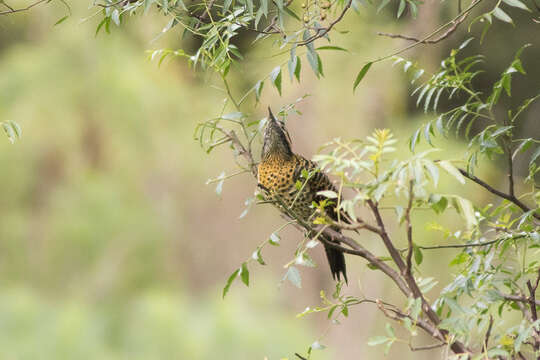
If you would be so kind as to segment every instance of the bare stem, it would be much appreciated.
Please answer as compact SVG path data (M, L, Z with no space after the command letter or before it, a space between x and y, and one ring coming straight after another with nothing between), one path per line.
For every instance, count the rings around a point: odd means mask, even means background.
M493 194L496 195L513 203L526 213L532 210L522 202L513 194L507 194L494 188L485 182L461 168L458 168L459 172L464 176L481 186ZM535 218L540 220L540 216L535 212L532 214ZM512 188L513 186L513 180L512 182Z

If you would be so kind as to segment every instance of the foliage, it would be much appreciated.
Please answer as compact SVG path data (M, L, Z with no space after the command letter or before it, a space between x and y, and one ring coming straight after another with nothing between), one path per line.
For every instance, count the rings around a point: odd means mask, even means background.
M313 205L316 216L312 224L299 219L278 198L274 204L290 219L263 242L228 278L222 294L226 295L237 278L247 286L253 283L249 270L255 262L264 266L263 251L267 245L280 245L280 229L291 224L303 231L306 237L297 247L292 260L285 264L284 278L299 288L303 284L297 266L315 266L308 252L320 243L340 242L342 251L365 260L369 268L379 270L403 295L402 304L395 304L358 295L343 295L341 282L331 299L321 291L322 305L301 313L327 312L328 318L348 317L351 305L373 304L389 319L403 327L408 337L401 339L389 323L385 335L372 337L368 345L385 345L387 351L396 343L407 343L411 350L442 348L454 359L515 358L537 358L540 354L540 323L536 295L540 280L539 187L536 180L538 172L539 140L532 137L518 138L516 131L527 109L540 95L536 89L515 108L508 108L500 99L512 96L512 81L527 74L520 58L528 43L516 50L513 60L488 90L478 88L478 79L482 74L483 55L462 56L473 39L469 38L442 60L440 68L411 93L425 113L434 112L433 119L414 132L409 141L410 155L402 158L396 154L397 139L389 129L378 129L365 139L343 140L339 138L326 144L315 158L321 168L337 178L338 192L329 191L322 193L327 199ZM181 0L108 0L97 5L101 19L96 30L110 32L113 25L120 26L132 16L155 11L169 19L159 36L180 25L184 38L197 39L195 50L158 49L149 52L149 57L161 63L168 57L183 57L193 69L216 75L222 82L227 99L218 115L198 124L194 137L209 154L220 145L230 145L240 171L209 181L217 183L216 192L221 195L224 181L239 174L250 173L256 176L256 157L254 149L267 119L253 119L253 109L262 100L265 83L274 87L278 95L283 95L283 82L287 72L291 81L301 82L302 62L307 63L318 79L324 77L323 51L349 51L331 42L330 36L351 8L358 9L361 0L309 1L299 4L292 1L215 0L186 3ZM254 36L253 43L271 40L288 59L277 63L240 96L236 96L228 83L232 72L241 68L244 56L237 43L246 33ZM392 58L412 75L412 83L421 80L428 73L412 61L397 56L414 47L444 40L474 11L482 0L473 0L463 9L459 0L457 16L420 39L391 34L413 42L408 46L364 63L351 84L354 92L374 65ZM476 22L485 22L479 40L484 41L494 19L515 25L508 8L530 12L529 6L519 0L499 0L492 3L469 23L469 30ZM423 277L421 266L425 259L445 249L460 249L450 265L455 277L438 293L433 292L440 276ZM420 210L432 211L432 226L443 234L448 244L425 247L417 238L413 220ZM467 143L466 153L448 158L438 158L436 148L418 151L421 138L431 146L439 135L462 137ZM495 196L489 204L479 204L457 192L439 191L439 181L449 176L463 186L478 186ZM500 191L474 174L481 162L504 163L508 189ZM387 253L381 257L367 249L356 239L343 234L345 230L377 236ZM398 0L396 18L403 17L407 8L414 19L422 3L415 0ZM324 211L326 201L332 201L351 219L348 223L332 220ZM463 226L457 231L447 228L440 219L451 210L463 218ZM528 162L528 172L519 177L514 168L516 161L523 158ZM420 329L435 342L427 346L415 346ZM284 119L291 113L299 113L294 102L281 108L278 115ZM246 214L253 205L269 201L260 195L246 200ZM307 349L307 357L324 346L317 340ZM380 11L390 4L389 0L370 4ZM301 192L311 174L306 172L297 186ZM381 216L382 209L391 209L394 216ZM345 199L344 188L354 195ZM329 41L331 45L316 46L322 41ZM369 220L362 213L363 209L371 215ZM254 99L254 105L248 105L246 99Z
M332 302L321 292L323 306L305 310L303 314L325 311L330 318L341 315L347 317L349 306L375 303L385 316L403 325L409 334L409 339L398 339L391 325L387 325L387 336L374 337L368 345L386 344L386 352L395 342L405 342L414 350L413 342L420 328L437 342L428 348L442 347L452 351L455 359L506 358L540 355L540 322L537 315L535 294L540 278L538 255L540 243L538 204L539 193L535 180L539 150L537 138L516 138L515 130L524 112L540 95L533 94L516 109L506 109L503 114L497 111L501 97L512 95L512 79L526 74L520 58L528 44L517 50L513 60L487 92L477 89L476 80L482 73L483 55L461 56L473 38L469 38L443 60L440 68L411 93L425 112L432 111L438 116L414 132L408 143L412 156L399 160L395 153L397 140L389 129L376 130L364 140L335 139L323 146L322 153L315 157L321 168L337 178L339 192L327 191L320 193L328 199L313 205L318 214L312 224L300 220L277 198L275 205L291 219L272 234L229 277L223 290L224 297L236 279L250 286L249 266L256 262L264 266L263 251L266 245L279 245L279 231L290 224L304 230L305 238L298 246L283 278L301 288L301 278L296 266L315 266L308 252L320 242L339 241L343 250L366 259L369 267L382 271L404 295L406 303L402 306L356 296L342 296L339 282ZM228 98L219 116L197 125L195 137L209 154L219 145L230 144L240 171L231 175L221 174L216 180L218 195L226 179L242 173L256 174L253 146L267 119L252 120L246 101L251 95L258 104L266 81L282 96L284 72L299 82L303 60L308 63L317 78L325 77L322 50L348 51L337 45L315 46L319 39L330 40L330 33L351 7L358 8L357 0L327 2L307 1L299 7L294 2L238 0L185 3L180 0L155 3L151 0L103 3L103 18L97 29L110 30L111 22L118 25L137 12L147 13L152 6L171 19L162 33L181 25L185 34L202 40L194 52L161 49L152 51L149 56L162 62L168 56L184 57L194 69L211 70L221 78ZM245 32L257 33L254 43L270 39L290 58L276 66L239 98L234 95L227 79L234 65L241 63L243 56L234 41ZM457 16L427 36L400 50L365 63L352 83L355 91L374 63L392 58L410 74L413 83L427 76L425 70L397 55L423 42L445 40L481 1L473 1L462 11L460 2ZM450 245L424 246L414 237L412 219L420 209L431 209L436 220L452 209L463 218L464 228L454 232L437 222L431 224L445 235ZM437 295L426 296L437 283L436 277L422 278L420 267L424 258L447 248L462 249L451 263L456 277ZM438 192L439 179L449 175L463 186L470 180L504 201L479 205L457 193ZM422 137L432 146L437 135L448 136L452 133L467 140L465 169L460 157L439 159L435 148L417 152ZM475 169L485 160L501 161L507 165L508 191L499 191L475 176ZM494 17L503 22L514 23L502 6L530 11L520 0L505 0L473 19L469 25L481 20L487 22L480 37L483 41ZM377 256L366 249L356 240L335 231L340 230L368 231L379 237L388 253L386 257ZM534 148L525 182L515 176L513 165L530 147ZM398 235L388 231L390 220L379 213L383 207L394 209L393 222L402 226L407 242L399 249ZM333 201L351 219L350 224L331 220L324 211L326 201ZM407 7L415 18L421 2L399 0L396 16L401 17ZM269 202L260 195L246 200L246 214L253 204ZM297 112L294 103L282 108L278 115L284 119L292 112ZM311 174L305 173L296 186L301 192ZM358 216L366 207L372 215L374 222ZM308 359L321 344L317 342L307 350ZM383 0L376 7L380 12L391 1ZM429 40L449 26L449 30L436 40ZM348 189L355 195L343 198L343 189ZM451 107L445 110L440 104L442 100ZM518 195L526 185L530 190Z

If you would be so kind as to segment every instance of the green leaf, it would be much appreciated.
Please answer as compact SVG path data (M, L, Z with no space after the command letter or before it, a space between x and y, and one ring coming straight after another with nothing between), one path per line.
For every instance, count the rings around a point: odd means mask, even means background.
M465 48L474 38L475 37L471 37L465 40L465 41L461 43L458 49L461 50Z
M7 136L9 141L13 144L16 140L20 138L22 132L20 126L15 122L10 120L2 123L2 127Z
M338 46L321 46L315 49L318 50L334 50L339 51L350 52L346 49Z
M279 246L280 241L280 237L276 233L272 233L270 236L269 241L270 244L275 246Z
M298 288L301 288L301 277L299 271L295 267L291 266L290 266L287 271L285 275L285 279L289 280L292 284Z
M312 47L308 47L308 52L306 53L306 57L313 71L318 78L320 76L319 69L320 71L319 59L318 55Z
M155 0L144 0L144 11L145 15L146 13L149 9L152 4Z
M519 0L503 0L504 3L510 6L518 8L531 12L531 11L524 3Z
M264 86L264 80L259 80L255 85L255 90L256 102L259 102L260 100L262 90Z
M534 164L536 160L540 155L540 147L538 147L534 152L531 157L529 164L529 168L530 167Z
M318 341L315 341L310 347L312 348L310 349L317 350L322 350L326 348L326 346L322 344Z
M239 274L241 270L239 269L237 269L230 275L224 288L223 289L222 296L224 299L226 295L229 291L230 287Z
M406 1L404 0L400 0L400 1L397 13L397 18L400 18L402 14L405 9L406 5Z
M513 22L511 18L508 14L498 7L493 10L493 15L500 20L505 22L513 24Z
M414 73L411 80L411 83L414 83L417 79L421 77L425 71L424 69L419 69L414 72Z
M321 59L319 55L317 53L317 61L318 67L317 69L319 74L324 77L323 66L322 60Z
M423 255L421 249L416 246L413 246L413 252L416 264L419 265L422 263L423 259Z
M294 74L298 82L300 82L301 65L301 61L299 57L297 55L297 60L295 70L294 69Z
M218 196L221 195L224 182L225 174L224 170L218 177L219 180L216 186L215 191Z
M320 195L330 199L333 199L338 197L338 194L334 191L328 190L324 190L326 191L321 191L317 192L317 195Z
M288 61L288 70L291 83L292 82L294 78L294 73L297 65L298 57L295 55L291 55L291 56Z
M366 74L370 68L372 64L372 62L368 62L368 63L364 65L356 77L356 78L353 85L353 93Z
M261 0L261 7L262 11L266 18L267 15L268 17L268 0Z
M274 68L270 74L270 78L274 86L278 91L281 96L281 94L282 74L280 65Z
M409 148L412 153L414 153L416 144L419 142L421 133L421 128L418 128L413 135L409 140Z
M431 203L431 207L435 212L435 213L439 214L445 211L448 205L448 201L446 197L434 194L430 196L429 201Z
M390 1L391 0L382 0L381 3L377 9L377 13L381 11Z
M469 200L459 197L457 197L457 201L462 215L466 221L467 228L469 229L473 227L473 226L477 224L477 220L474 213L474 209L472 204Z
M243 283L247 286L249 286L249 273L246 262L245 261L242 265L240 272L241 279Z
M118 26L120 26L120 15L118 9L115 9L111 14L111 18L114 23Z
M55 23L53 26L56 26L60 24L66 20L67 18L68 20L69 15L67 15L61 18L56 22Z
M261 253L262 248L258 248L257 250L253 252L252 257L255 260L260 264L262 265L266 265L266 264L263 259Z
M392 326L388 323L387 322L385 326L387 334L392 338L393 338L397 337L395 336L395 332Z
M368 346L374 346L382 344L387 342L391 339L385 336L376 336L374 337L369 338L368 342Z
M439 162L438 163L441 168L442 168L451 175L455 177L461 184L465 184L465 178L454 165L449 162L449 161L444 160Z

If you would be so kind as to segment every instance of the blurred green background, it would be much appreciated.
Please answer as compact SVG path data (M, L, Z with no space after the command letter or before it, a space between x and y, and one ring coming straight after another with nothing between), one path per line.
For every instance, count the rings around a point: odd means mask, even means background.
M225 148L206 156L192 136L197 123L218 114L225 96L210 76L195 73L180 59L165 62L161 67L147 60L146 49L183 46L177 29L153 42L166 20L157 14L132 18L121 28L112 27L112 34L94 35L99 16L80 22L95 11L85 4L73 4L73 16L56 27L52 25L66 13L63 6L53 3L22 14L0 17L0 120L15 120L23 129L22 139L13 145L0 136L0 359L291 359L317 339L329 348L314 353L313 359L380 358L383 350L366 346L367 339L384 331L385 318L370 305L355 308L341 324L330 324L323 313L299 319L294 315L319 303L319 288L331 292L333 286L321 248L314 248L313 255L320 267L302 269L303 289L279 281L301 234L290 229L283 232L282 247L266 249L263 255L269 266L252 268L250 289L235 283L227 299L221 300L221 290L228 276L282 222L276 210L262 206L253 208L245 219L238 219L246 199L254 193L255 183L249 176L236 177L225 183L221 198L205 180L236 169L229 151ZM349 48L351 53L322 53L326 77L319 82L305 64L301 87L285 78L283 99L267 85L255 119L263 117L267 103L276 108L307 93L313 94L299 105L304 115L288 118L295 149L310 158L322 143L336 137L364 137L375 128L390 127L404 148L413 128L434 115L419 114L409 96L409 84L401 69L375 65L353 96L351 80L364 62L406 44L401 41L373 37L377 30L423 34L436 25L449 9L434 1L421 7L418 21L395 21L391 13L376 15L372 7L351 15L339 26L353 31L332 36L335 44ZM480 87L496 79L522 43L539 41L528 25L516 29L496 22L485 44L469 51L482 51L489 57ZM233 67L234 91L246 90L278 63L267 54L280 51L270 43L250 47L251 36L245 36L246 68ZM346 292L391 300L400 298L393 287L376 272L368 270L360 259L349 259L351 283ZM514 84L515 104L538 89L540 51L537 45L523 55L524 67L530 74ZM462 32L445 43L406 54L433 71L446 52L468 36ZM447 266L453 252L425 259L421 272L447 280L451 277ZM415 218L420 243L427 245L443 241L443 236L427 228L433 217L423 213ZM482 204L490 198L473 185L462 187L450 179L444 180L441 189L466 194ZM433 359L439 352L409 353L405 345L395 345L388 359ZM438 140L438 145L449 148L441 157L459 158L464 145L457 139ZM538 134L538 104L530 108L521 131ZM495 165L481 168L482 177L499 187L505 184ZM461 218L451 214L443 220L448 227L460 229ZM364 240L372 250L382 253L382 247L368 235ZM499 51L502 45L512 47L507 54ZM439 287L430 294L433 300Z

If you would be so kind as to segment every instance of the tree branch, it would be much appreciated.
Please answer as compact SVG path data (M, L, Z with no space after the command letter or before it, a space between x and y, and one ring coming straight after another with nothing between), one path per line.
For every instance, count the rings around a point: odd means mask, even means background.
M488 345L491 334L493 323L494 320L492 315L490 315L490 319L487 331L486 332L484 343L484 350L487 352Z
M380 236L394 262L398 267L402 274L406 274L404 277L406 282L414 297L415 298L420 298L422 304L422 308L428 318L433 324L444 340L449 331L437 328L440 321L438 316L427 301L420 290L413 275L405 273L406 266L398 251L393 244L385 228L385 226L377 206L372 200L367 200L367 204L371 209L376 219L378 226L381 230ZM450 346L453 352L457 354L464 354L469 353L465 345L458 341L454 341Z
M528 212L532 210L522 202L514 195L507 194L496 189L480 179L464 170L465 169L458 168L459 172L464 176L481 186L493 194L498 196L511 202L520 208L523 212ZM532 214L535 218L540 220L540 216L535 212Z
M412 275L412 258L414 247L412 237L412 226L410 218L411 209L412 209L414 195L413 194L413 180L409 180L409 196L407 208L405 212L405 217L407 236L408 246L407 259L406 257L407 262L406 271L406 276L411 277Z
M447 345L447 343L442 342L438 344L433 344L429 345L416 347L411 344L409 344L409 347L411 351L422 351L435 349L441 347L443 347Z
M7 15L15 13L20 12L26 11L40 4L51 0L39 0L31 4L24 8L15 9L4 3L4 5L10 9L0 12L0 16L3 15Z
M379 32L377 32L377 35L387 37L393 38L397 38L415 42L418 44L434 44L439 42L447 38L455 32L460 24L465 20L470 12L465 12L461 17L451 22L451 27L445 32L438 37L434 39L420 39L404 35Z
M532 321L534 323L538 321L538 316L536 306L536 301L535 294L540 282L540 266L537 272L538 273L534 286L531 281L532 280L528 280L526 284L529 292L528 302L530 309ZM534 335L533 336L534 341L533 346L536 353L540 350L540 330L537 326L533 328Z
M526 303L529 304L529 299L523 296L521 296L513 294L509 294L499 293L499 295L503 297L506 300L514 302ZM538 306L540 306L540 300L535 300L535 304Z
M351 7L352 1L353 0L349 0L344 7L342 11L338 17L333 21L329 24L329 26L325 28L321 28L317 29L315 34L307 39L296 43L299 46L303 46L313 42L313 41L326 35L336 24L342 20L345 14L349 9Z

